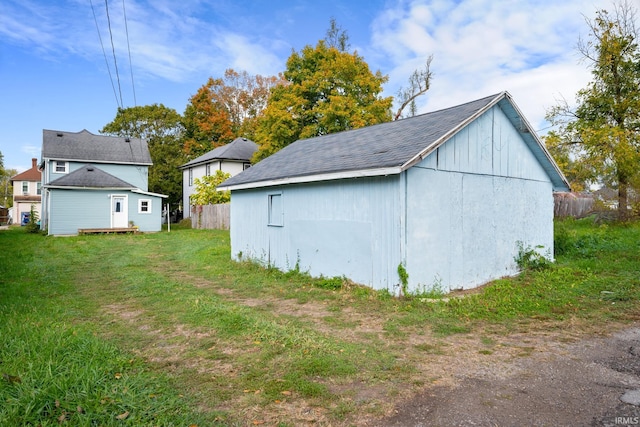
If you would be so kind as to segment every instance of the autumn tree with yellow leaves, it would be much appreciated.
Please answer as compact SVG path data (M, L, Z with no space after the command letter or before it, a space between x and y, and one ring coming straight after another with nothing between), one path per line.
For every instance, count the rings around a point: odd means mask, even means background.
M558 128L549 134L545 141L550 150L564 167L564 172L578 187L598 183L608 185L618 190L618 217L624 221L629 217L629 189L640 180L640 51L638 45L638 33L635 20L635 11L627 2L615 4L613 14L601 9L593 21L589 21L590 35L589 40L579 42L579 50L592 69L592 81L577 94L577 108L570 108L566 101L548 111L547 118Z
M346 39L337 37L338 43L329 43L325 40L320 40L315 47L308 45L299 52L293 52L288 59L284 77L287 83L276 86L272 89L268 104L259 122L256 133L256 138L259 148L254 157L254 162L265 158L297 140L353 129L390 121L392 117L391 113L392 97L382 97L382 85L389 78L378 71L373 74L364 59L355 52L351 53L341 50L348 46Z

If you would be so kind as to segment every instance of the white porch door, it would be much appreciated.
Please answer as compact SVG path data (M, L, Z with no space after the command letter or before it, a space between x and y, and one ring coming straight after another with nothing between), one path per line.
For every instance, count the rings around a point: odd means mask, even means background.
M112 196L111 211L111 228L124 228L128 227L128 217L127 196Z

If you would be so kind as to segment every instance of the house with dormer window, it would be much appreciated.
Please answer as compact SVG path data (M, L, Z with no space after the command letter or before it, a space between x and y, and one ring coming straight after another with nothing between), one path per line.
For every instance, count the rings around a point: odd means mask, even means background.
M86 130L79 132L67 132L43 129L42 164L42 203L41 228L48 230L48 235L74 235L81 230L94 229L109 230L134 228L143 232L154 232L162 230L162 199L168 196L148 192L148 172L152 162L146 141L136 138L96 135Z

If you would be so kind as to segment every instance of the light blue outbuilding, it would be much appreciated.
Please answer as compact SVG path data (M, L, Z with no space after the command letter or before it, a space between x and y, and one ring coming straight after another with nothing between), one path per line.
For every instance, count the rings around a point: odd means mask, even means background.
M415 292L437 286L444 290L472 288L501 277L519 272L515 261L519 247L535 249L549 258L553 258L553 191L568 191L568 182L508 93L504 92L458 106L384 124L298 141L223 183L220 188L231 190L231 250L233 259L254 259L286 271L298 267L314 276L344 276L358 283L400 293L399 264L408 274L408 291Z
M78 132L43 130L42 163L42 204L41 227L47 230L49 235L76 235L80 229L126 229L134 226L142 232L160 232L162 225L162 199L168 196L148 192L148 170L152 163L147 144L143 139L95 135L85 130Z

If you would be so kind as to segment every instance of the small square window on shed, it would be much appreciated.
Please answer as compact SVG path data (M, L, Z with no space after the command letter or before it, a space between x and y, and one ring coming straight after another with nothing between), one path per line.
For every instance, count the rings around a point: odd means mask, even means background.
M268 194L268 226L284 226L283 219L284 214L283 212L282 193L278 193L274 194Z

